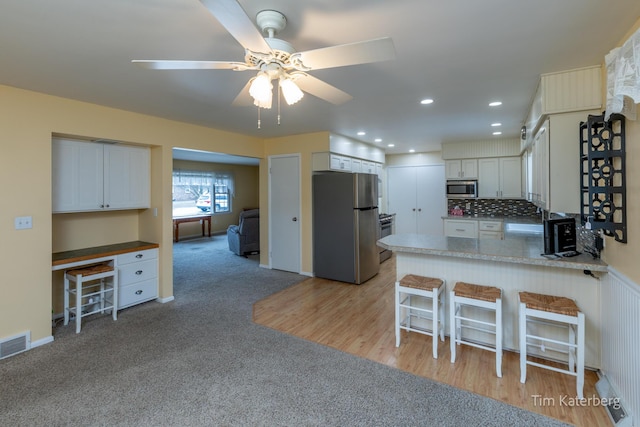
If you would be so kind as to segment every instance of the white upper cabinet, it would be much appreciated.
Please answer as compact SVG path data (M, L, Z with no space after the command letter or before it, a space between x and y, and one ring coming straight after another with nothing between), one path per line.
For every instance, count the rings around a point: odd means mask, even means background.
M113 144L105 144L56 138L52 142L52 209L54 213L148 208L150 204L150 154L148 148Z
M488 158L478 159L478 197L493 198L517 198L521 197L521 159L518 157L502 157L500 158Z
M446 179L474 179L478 178L478 161L475 159L463 159L459 160L458 159L454 160L445 160L445 173Z
M52 212L65 212L98 210L103 203L103 145L98 143L72 141L74 140L53 139L52 144Z
M383 165L379 163L352 157L326 152L318 152L312 154L312 171L337 171L355 173L362 173L381 174Z

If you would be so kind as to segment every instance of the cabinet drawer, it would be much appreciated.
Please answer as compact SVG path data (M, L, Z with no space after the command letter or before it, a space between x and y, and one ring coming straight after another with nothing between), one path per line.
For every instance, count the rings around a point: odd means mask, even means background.
M477 238L477 221L451 220L445 220L445 236L452 237L456 237Z
M502 240L503 238L503 233L501 232L487 231L479 231L479 238L484 238Z
M120 266L126 264L142 261L149 259L157 259L158 251L157 249L150 249L122 254L117 256L117 264Z
M158 266L157 259L152 259L144 261L124 265L118 267L118 278L120 287L134 283L139 282L157 277L157 270Z
M152 279L125 286L120 286L118 290L118 309L157 298L157 278Z
M479 221L479 230L482 231L487 231L502 232L502 222L500 221Z

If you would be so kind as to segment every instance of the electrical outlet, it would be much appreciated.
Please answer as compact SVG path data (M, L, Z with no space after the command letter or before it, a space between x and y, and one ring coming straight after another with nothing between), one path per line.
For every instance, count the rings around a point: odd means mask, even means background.
M21 217L16 217L14 221L15 228L16 230L23 229L31 229L32 227L32 217L30 216L25 216Z

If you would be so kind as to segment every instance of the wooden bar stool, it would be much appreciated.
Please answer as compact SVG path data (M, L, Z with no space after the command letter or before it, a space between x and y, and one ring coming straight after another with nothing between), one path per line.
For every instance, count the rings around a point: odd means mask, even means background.
M580 311L574 300L568 298L527 292L519 292L519 330L521 383L526 383L526 364L576 376L577 397L583 399L585 344L585 320L584 313ZM568 370L528 360L527 355L528 347L539 347L543 351L551 351L559 353L568 354ZM537 331L529 332L527 326L534 323L540 324L557 328L568 329L567 341L540 336ZM552 347L546 347L546 343L551 343ZM558 345L563 347L557 348L552 345Z
M401 329L432 336L432 342L433 358L437 358L437 351L438 345L437 338L439 333L441 341L444 341L444 280L410 274L405 276L399 281L395 281L395 314L396 318L395 325L396 347L399 347L401 338ZM411 297L431 298L430 308L417 306L412 303L418 302ZM429 330L413 323L411 319L431 321L431 329Z
M64 278L64 325L68 325L71 313L75 314L76 329L76 333L79 333L81 329L81 318L92 314L101 313L111 310L113 320L117 320L117 293L118 289L117 276L117 272L115 268L107 263L98 264L65 271ZM70 306L70 298L73 294L75 298L75 306ZM112 277L111 286L109 286L105 279ZM75 282L75 287L70 287L70 282Z
M484 286L463 282L457 282L450 294L450 331L451 363L455 362L457 345L464 344L496 353L496 375L502 378L502 290L496 287ZM462 333L462 328L468 329L495 335L495 347L482 343L463 338ZM495 322L463 316L462 309L465 306L477 308L494 312L495 316Z

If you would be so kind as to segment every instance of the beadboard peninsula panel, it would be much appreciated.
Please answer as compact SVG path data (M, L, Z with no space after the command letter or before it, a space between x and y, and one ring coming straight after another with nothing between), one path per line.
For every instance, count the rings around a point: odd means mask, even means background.
M442 144L442 159L446 160L453 159L478 158L505 157L520 156L520 140L516 138L505 138L503 139L482 139L466 141L452 142L446 142Z

